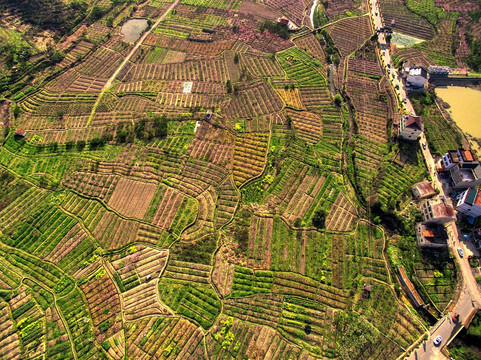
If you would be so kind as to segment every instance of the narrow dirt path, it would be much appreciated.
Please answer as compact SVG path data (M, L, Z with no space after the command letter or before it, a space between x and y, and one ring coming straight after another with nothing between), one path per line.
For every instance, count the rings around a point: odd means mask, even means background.
M109 89L120 72L129 61L134 54L143 43L150 33L159 25L162 20L164 20L168 13L176 7L180 0L175 0L175 1L144 34L142 35L133 48L125 58L113 74L108 80L103 87L93 107L86 126L90 125L94 117L96 110L106 91Z

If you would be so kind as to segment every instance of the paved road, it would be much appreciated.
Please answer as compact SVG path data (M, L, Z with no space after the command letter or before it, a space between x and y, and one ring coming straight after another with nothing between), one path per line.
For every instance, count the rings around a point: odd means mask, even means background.
M481 296L466 257L461 258L455 249L462 246L461 242L459 238L455 221L446 226L449 238L449 243L451 251L455 254L456 259L460 266L461 276L463 282L460 296L452 311L444 317L439 327L435 326L431 330L429 338L411 354L408 358L410 360L424 360L447 359L441 352L441 349L455 332L456 325L451 319L456 312L460 315L460 322L463 323L475 307L479 309L481 306ZM442 336L443 340L440 346L435 346L433 341L438 334Z
M412 105L408 99L407 96L402 79L398 71L394 68L389 49L387 45L386 36L384 33L379 33L378 39L381 51L380 58L390 81L396 94L399 96L400 102L399 106L401 107L404 112L408 114L414 111ZM384 27L384 24L381 13L376 0L371 0L371 17L374 23L375 30ZM406 98L406 102L402 101Z
M446 316L431 329L429 338L413 351L408 358L410 360L424 360L445 359L445 356L441 353L441 349L447 341L454 333L457 324L453 323L452 318L455 313L460 314L460 322L463 322L470 314L474 308L481 308L481 294L477 284L472 274L470 266L466 257L461 258L456 249L463 246L459 238L457 227L454 221L446 225L446 229L449 238L448 243L450 250L455 256L461 272L462 289L459 298ZM385 35L381 33L378 38L381 50L379 56L388 75L394 90L401 99L400 105L404 113L411 113L415 114L411 103L407 97L404 85L392 64L389 48L386 43ZM445 196L443 187L436 170L434 158L430 152L428 143L424 133L419 138L419 143L435 188L438 188L440 196ZM376 29L384 27L381 13L376 0L370 0L370 7L371 17L374 23ZM433 341L438 335L442 336L443 340L440 346L435 346Z
M162 20L164 20L167 15L181 0L176 0L143 35L140 38L132 49L112 75L107 81L103 87L94 105L91 113L88 120L87 127L91 123L95 114L97 106L98 106L105 92L109 89L120 72L128 62L134 54L142 44L151 32L151 31L157 27Z

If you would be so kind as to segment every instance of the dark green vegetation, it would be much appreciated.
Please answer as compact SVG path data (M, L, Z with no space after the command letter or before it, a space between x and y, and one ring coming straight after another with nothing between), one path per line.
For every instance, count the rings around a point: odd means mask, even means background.
M285 39L288 39L290 36L289 31L286 25L276 22L265 21L260 28L261 33L262 32L267 30L271 33L276 34Z
M449 353L454 359L459 360L475 360L481 358L481 348L479 344L481 343L481 316L479 312L478 312L467 329L465 330L463 329L459 335L454 339L449 348Z

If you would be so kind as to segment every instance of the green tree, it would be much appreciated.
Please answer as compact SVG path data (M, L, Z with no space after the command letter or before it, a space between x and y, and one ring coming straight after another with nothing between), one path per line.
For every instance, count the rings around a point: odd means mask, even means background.
M227 92L230 93L232 92L232 85L231 80L227 80L226 85Z
M336 94L334 98L334 101L338 107L339 106L342 104L343 100L342 96L340 94Z
M324 229L325 227L325 222L327 214L324 209L320 209L315 212L313 217L312 220L312 225L318 229Z
M85 147L86 145L86 141L84 140L78 140L76 144L77 149L78 151L82 151Z

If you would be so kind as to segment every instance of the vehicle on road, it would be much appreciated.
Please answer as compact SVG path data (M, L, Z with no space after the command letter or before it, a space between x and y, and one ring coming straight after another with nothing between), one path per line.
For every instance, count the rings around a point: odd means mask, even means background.
M463 250L461 248L457 248L458 253L461 258L463 258L464 254Z
M442 336L440 335L438 335L434 340L433 342L435 346L439 346L441 344L442 340Z
M387 65L388 68L391 68L391 64L389 62Z
M390 69L388 67L387 72L390 73Z
M403 100L402 100L405 105L407 102L407 98L403 98Z
M424 141L422 144L423 149L426 150L426 144Z
M452 318L452 321L456 323L460 322L459 321L459 313L455 313Z
M396 90L399 90L399 84L396 84L395 86Z
M385 51L383 51L383 56L385 56Z

